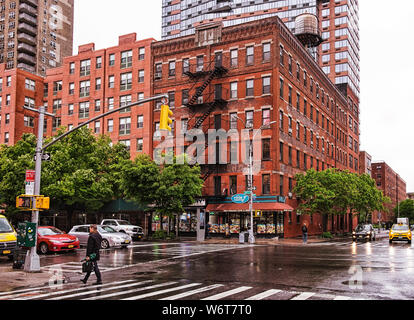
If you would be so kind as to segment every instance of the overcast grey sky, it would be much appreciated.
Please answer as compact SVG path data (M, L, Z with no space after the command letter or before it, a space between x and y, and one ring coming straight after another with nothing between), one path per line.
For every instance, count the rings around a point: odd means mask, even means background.
M385 160L407 183L407 192L414 192L414 168L413 164L414 152L414 99L409 99L409 95L414 92L414 82L412 78L414 71L412 37L414 9L414 1L402 0L393 0L391 6L389 0L360 0L361 87L361 150L367 151L376 160ZM161 41L161 0L117 0L115 6L113 0L75 0L74 54L77 54L78 45L94 42L96 50L118 45L118 35L137 32L137 39L154 38Z

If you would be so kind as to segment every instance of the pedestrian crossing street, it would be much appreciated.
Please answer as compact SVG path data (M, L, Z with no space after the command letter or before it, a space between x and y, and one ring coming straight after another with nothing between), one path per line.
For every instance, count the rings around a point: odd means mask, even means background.
M68 283L54 289L50 286L46 286L34 288L18 290L5 293L0 293L0 300L203 300L207 301L228 300L344 300L354 300L348 296L331 294L308 292L300 292L277 289L265 289L257 287L247 286L240 286L229 284L208 284L199 282L155 280L151 279L136 279L134 280L126 280L107 283L100 285L78 285L75 283Z

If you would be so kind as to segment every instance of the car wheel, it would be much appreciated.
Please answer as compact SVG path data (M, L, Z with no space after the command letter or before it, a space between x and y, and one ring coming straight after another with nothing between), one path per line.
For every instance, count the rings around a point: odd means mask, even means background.
M41 254L47 254L49 250L48 247L47 243L43 242L39 245L39 250Z
M390 245L392 242L392 240L389 240Z
M411 240L408 240L408 244L411 244Z
M101 249L108 249L110 246L108 241L109 240L103 239L101 243Z

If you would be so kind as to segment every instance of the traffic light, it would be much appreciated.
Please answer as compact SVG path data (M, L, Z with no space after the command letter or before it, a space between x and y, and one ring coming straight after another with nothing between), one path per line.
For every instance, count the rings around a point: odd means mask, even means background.
M161 107L160 124L160 130L166 130L170 131L172 130L170 126L171 123L172 125L172 119L170 118L173 114L168 105L163 104Z
M18 196L16 199L16 208L17 208L24 210L31 210L33 206L33 198L32 196L22 195L23 196Z
M42 197L36 197L36 209L43 209L48 210L50 206L50 199L49 197L45 197L41 196Z

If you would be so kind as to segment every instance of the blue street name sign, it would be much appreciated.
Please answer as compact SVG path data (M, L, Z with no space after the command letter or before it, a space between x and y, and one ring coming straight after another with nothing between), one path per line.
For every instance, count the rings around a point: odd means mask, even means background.
M233 196L232 197L231 199L233 203L241 204L246 203L249 201L249 196L244 194L237 194Z

